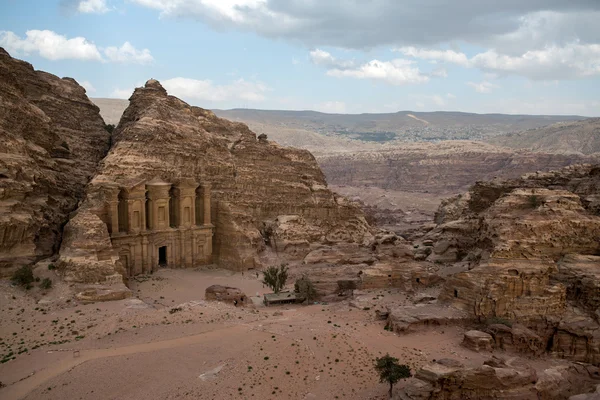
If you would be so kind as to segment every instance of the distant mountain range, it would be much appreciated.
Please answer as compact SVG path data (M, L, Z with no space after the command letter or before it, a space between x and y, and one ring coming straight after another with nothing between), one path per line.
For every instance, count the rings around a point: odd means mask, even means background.
M561 122L547 126L526 131L497 136L488 140L489 143L516 149L524 149L541 152L570 154L574 153L587 154L600 153L600 118L591 118L581 121Z
M571 122L586 119L580 116L481 114L454 112L424 112L402 111L394 113L376 114L329 114L312 111L286 111L243 109L221 110L213 110L218 116L231 120L245 123L258 134L266 133L269 138L283 145L304 148L316 153L338 151L380 149L381 145L392 146L408 142L437 142L447 140L471 140L484 141L508 133L529 130L565 121ZM92 100L101 108L101 114L107 123L118 124L121 115L128 104L128 100L98 98Z

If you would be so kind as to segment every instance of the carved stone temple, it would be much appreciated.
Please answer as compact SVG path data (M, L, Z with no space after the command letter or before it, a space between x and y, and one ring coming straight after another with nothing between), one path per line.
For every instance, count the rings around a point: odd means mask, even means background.
M107 191L108 203L108 226L113 247L118 251L119 259L129 276L152 272L161 266L189 268L211 263L213 228L211 217L210 186L206 184L201 186L189 178L174 185L157 178L150 181L137 182L128 187L113 188Z

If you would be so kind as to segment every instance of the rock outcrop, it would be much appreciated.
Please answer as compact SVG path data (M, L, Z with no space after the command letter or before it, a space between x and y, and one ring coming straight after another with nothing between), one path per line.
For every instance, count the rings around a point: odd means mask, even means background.
M547 351L555 356L600 365L600 331L598 279L600 273L600 217L597 200L600 193L600 166L583 165L546 173L531 174L520 179L476 184L468 194L443 203L438 213L438 226L424 237L434 243L433 252L427 259L433 261L446 258L449 262L462 260L471 264L469 270L448 277L439 297L440 301L466 311L481 322L499 318L524 324L523 329L491 329L498 347L536 354Z
M426 365L415 374L415 379L411 380L401 392L396 395L395 399L404 400L428 400L443 399L447 400L472 399L495 399L499 400L518 399L541 399L556 400L563 399L586 390L592 390L598 382L598 368L579 364L564 364L536 371L533 367L515 358L506 360L493 358L485 362L483 366L474 368L466 368L457 363L453 363L443 360Z
M84 88L71 78L59 78L43 71L35 71L29 63L12 58L4 49L0 48L0 151L0 275L6 275L19 266L30 264L56 253L61 243L63 226L84 195L85 186L94 174L98 163L107 153L111 137L106 130L98 108L88 99Z
M251 300L246 296L244 292L237 288L224 286L220 285L212 285L205 289L205 300L220 301L234 304L237 306L244 306L252 304Z
M491 335L485 332L474 330L470 330L472 331L468 331L464 334L464 338L462 344L465 347L478 352L481 351L492 351L493 339Z
M314 158L308 151L282 147L265 139L259 140L245 125L218 118L210 111L191 106L167 93L157 80L149 80L145 86L135 90L117 128L113 132L112 146L87 190L87 197L65 230L65 237L74 237L61 248L60 269L65 276L87 276L90 280L102 283L102 277L125 272L115 251L110 249L111 206L109 196L121 188L135 188L139 181L156 185L192 181L211 191L205 201L210 201L210 214L203 217L212 223L204 229L215 228L212 243L212 261L223 268L241 270L263 267L259 254L269 247L282 257L300 261L319 250L317 246L325 246L324 254L340 248L368 248L374 239L359 207L327 189L324 176ZM85 232L93 236L84 239L80 232ZM369 262L361 255L356 262Z

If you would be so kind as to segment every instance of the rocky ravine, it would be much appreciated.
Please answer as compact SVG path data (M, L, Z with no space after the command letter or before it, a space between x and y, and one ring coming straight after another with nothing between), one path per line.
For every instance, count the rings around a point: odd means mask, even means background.
M516 180L484 182L477 184L467 193L444 202L437 213L438 226L428 233L417 251L417 257L438 263L462 263L466 270L447 278L438 300L487 325L486 332L492 335L495 347L532 355L548 353L561 358L600 365L600 166L582 165L546 173L531 174ZM406 329L407 310L398 309L390 313L390 325Z
M106 130L98 108L87 97L84 89L71 78L59 78L43 71L35 71L30 64L12 58L4 49L0 48L0 151L0 275L8 275L16 268L53 255L60 245L63 225L84 195L84 187L94 174L98 163L105 155L109 147L110 135Z

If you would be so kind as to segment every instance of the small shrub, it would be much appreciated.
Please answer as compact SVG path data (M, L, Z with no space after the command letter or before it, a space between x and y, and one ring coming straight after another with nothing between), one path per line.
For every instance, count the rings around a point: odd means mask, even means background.
M48 266L48 270L55 270L56 268L57 267L53 264L49 264Z
M532 194L533 195L528 196L528 204L530 208L537 208L542 205L544 201L543 198L540 197Z
M50 289L52 286L52 280L48 278L44 278L40 284L40 288L45 289Z
M310 303L313 299L317 298L317 292L312 281L306 275L302 275L302 277L295 282L295 292L305 299L306 303Z
M26 288L28 287L30 288L35 279L34 280L33 272L31 266L23 266L14 272L13 276L11 277L11 281L16 284L22 286Z

